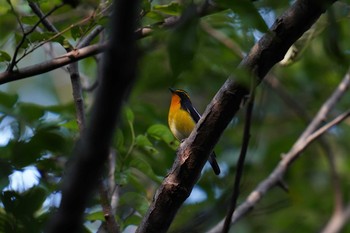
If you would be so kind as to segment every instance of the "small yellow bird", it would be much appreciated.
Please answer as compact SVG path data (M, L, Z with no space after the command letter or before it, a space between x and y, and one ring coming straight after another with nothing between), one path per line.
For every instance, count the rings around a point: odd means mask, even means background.
M181 141L187 138L190 134L201 117L197 110L193 106L189 96L186 91L179 89L174 90L174 89L169 88L172 94L172 97L169 112L168 119L168 123L171 131L176 138ZM212 167L216 175L220 175L220 169L216 160L216 156L214 152L210 155L208 160Z

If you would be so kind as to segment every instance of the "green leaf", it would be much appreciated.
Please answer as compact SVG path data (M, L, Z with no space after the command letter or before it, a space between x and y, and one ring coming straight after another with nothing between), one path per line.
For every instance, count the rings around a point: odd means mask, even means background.
M130 167L132 167L137 169L143 173L148 177L157 182L161 182L161 178L160 178L157 176L155 174L151 166L145 161L141 159L137 158L135 159L133 159L130 164Z
M5 13L9 12L11 8L10 5L11 4L4 4L4 2L1 2L0 7L0 15L4 15Z
M143 135L138 135L135 140L135 144L139 147L145 150L151 154L157 154L158 152L153 146L151 142L149 140L147 136Z
M76 40L81 37L83 33L81 27L79 26L73 26L75 27L71 28L71 35L74 40Z
M26 103L20 103L17 108L16 111L17 111L19 116L21 116L22 119L29 123L32 123L39 120L45 113L45 108L42 106L36 104Z
M121 186L128 184L128 180L131 175L131 171L129 169L125 169L121 172L119 172L115 174L115 179L117 184Z
M32 43L37 43L45 41L57 42L58 43L63 44L65 39L62 35L57 36L57 34L53 32L44 32L42 33L35 31L34 32L30 34L28 38L31 42Z
M105 221L104 213L101 211L96 211L98 212L94 212L87 214L85 218L87 219L85 220L94 221L98 220L102 221Z
M21 21L23 24L34 25L39 21L38 17L33 15L34 16L25 16L21 17Z
M169 54L170 64L174 77L176 77L182 72L191 68L192 66L192 61L195 55L197 48L199 38L198 37L198 17L196 13L196 6L189 6L186 10L181 17L180 22L177 26L172 32L169 40L167 49Z
M4 206L5 210L7 213L11 213L16 214L16 208L18 207L18 203L19 195L14 191L5 191L1 193L0 198Z
M125 112L126 118L129 122L133 122L134 120L134 114L132 110L128 107L125 107Z
M34 217L35 212L39 210L46 198L46 190L40 186L36 186L22 193L20 193L13 191L5 191L1 193L0 198L5 208L6 212L11 213L18 219L27 220Z
M156 21L160 21L164 20L164 16L159 13L154 11L149 11L151 12L148 12L145 16L151 19Z
M12 149L12 161L15 166L20 167L24 167L32 164L38 161L41 156L48 152L59 153L68 153L71 146L72 146L68 137L59 131L59 127L55 126L47 125L41 125L41 127L36 128L35 133L31 138L24 141L11 141L8 146Z
M153 6L153 10L158 11L165 14L176 16L180 15L183 9L181 5L177 2L171 2L170 4L164 5L155 5Z
M115 134L115 138L114 142L115 148L120 152L118 153L122 153L125 148L124 147L124 137L123 133L121 129L117 129Z
M39 186L35 186L21 194L21 202L20 202L18 207L19 207L20 214L23 214L24 216L29 215L34 215L34 213L40 209L42 205L46 198L47 193L45 189Z
M124 194L123 194L120 199L120 205L124 205L129 206L129 205L135 209L142 215L144 215L146 212L148 208L149 204L147 199L142 195L138 193L134 192L129 192Z
M130 225L133 225L138 226L141 222L142 218L140 216L136 215L131 215L131 216L127 218L124 222L124 227L126 227Z
M104 16L102 17L97 20L97 24L102 26L104 27L108 26L109 21L110 23L110 18L108 16Z
M0 92L0 106L2 106L6 108L10 109L17 103L18 99L18 95L16 94L10 94L2 92Z
M147 130L147 134L152 137L158 140L164 141L168 146L174 149L176 149L178 146L178 141L175 139L170 130L168 127L162 124L157 124L150 126Z
M146 12L149 12L151 9L151 2L148 0L142 0L141 3L141 9Z
M15 41L18 46L21 41L23 37L23 35L18 33L15 33ZM27 38L22 44L20 48L23 49L24 49L28 48L29 44L29 40Z
M80 39L82 37L91 29L91 25L84 25L82 26L78 25L71 28L71 36L72 36L74 40ZM103 17L99 19L99 24L104 25L109 22L108 19L108 18ZM95 25L95 22L89 22L92 23Z
M8 53L4 51L0 51L0 62L7 62L11 61L11 57Z
M261 32L267 32L268 28L264 20L257 9L254 5L252 1L248 0L233 1L219 0L216 2L220 7L225 8L229 8L235 13L238 15L242 22L242 25L248 28L255 28L259 30Z

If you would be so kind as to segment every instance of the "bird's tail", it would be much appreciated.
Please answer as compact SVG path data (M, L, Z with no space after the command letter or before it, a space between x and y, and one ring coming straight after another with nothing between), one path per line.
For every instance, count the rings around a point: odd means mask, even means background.
M215 152L212 152L210 155L208 160L213 170L216 175L219 175L221 171L220 172L220 168L216 160L216 157Z

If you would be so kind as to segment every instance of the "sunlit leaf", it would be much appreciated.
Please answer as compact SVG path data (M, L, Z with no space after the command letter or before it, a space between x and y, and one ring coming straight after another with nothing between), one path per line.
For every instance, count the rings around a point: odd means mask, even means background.
M98 212L93 212L86 215L85 219L90 221L94 221L98 220L103 221L105 220L104 213L101 211L96 211Z
M164 16L159 13L154 11L151 11L147 13L146 16L147 17L156 21L162 21L164 18Z
M178 2L171 2L170 4L164 5L155 5L153 6L153 10L155 10L165 14L177 16L178 15L181 13L183 8L182 7Z

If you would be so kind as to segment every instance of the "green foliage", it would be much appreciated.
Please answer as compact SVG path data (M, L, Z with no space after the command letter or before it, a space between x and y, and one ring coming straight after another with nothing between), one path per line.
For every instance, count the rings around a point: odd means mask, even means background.
M194 57L196 51L196 47L198 43L197 29L199 20L195 14L196 10L195 6L190 5L184 12L181 22L175 29L171 34L168 44L169 58L170 63L174 77L176 77L182 72L186 70L191 68L191 64Z
M169 86L188 90L197 109L202 112L229 75L241 77L236 69L242 58L280 14L289 7L291 1L225 1L221 0L215 1L219 9L199 17L196 13L199 5L187 5L182 1L159 1L141 0L139 24L153 30L151 35L138 41L141 56L138 71L139 77L123 110L112 145L116 160L114 176L119 195L116 219L123 230L130 226L139 224L149 205L158 186L171 168L180 142L173 137L167 125L167 116L170 100ZM0 232L41 232L53 206L43 206L44 201L57 192L74 144L79 135L73 103L61 97L71 95L71 86L64 83L68 73L59 70L2 86L0 94L0 139L5 138L0 145ZM295 45L295 53L282 65L278 65L269 73L279 80L283 88L273 88L264 83L258 87L249 148L241 190L240 203L262 179L268 176L280 160L280 156L289 149L344 75L349 65L349 1L339 1ZM329 164L323 147L315 142L288 171L285 178L290 190L288 194L277 188L267 195L251 214L235 225L233 230L239 232L313 232L320 229L333 211L333 193ZM205 232L223 218L229 203L243 131L244 115L242 110L225 131L215 150L223 174L217 177L207 166L195 187L196 193L184 204L171 227L170 232ZM65 5L49 17L60 33L48 32L42 24L26 37L19 51L17 58L25 57L16 65L14 70L37 64L63 53L67 45L74 46L97 25L108 26L111 1L104 3L92 0L75 9ZM0 72L4 72L14 55L15 50L23 38L23 33L9 2L0 0ZM344 198L348 196L349 171L350 129L348 120L329 132L324 138L334 157L340 177ZM13 190L9 176L15 171L25 171L29 165L39 171L39 184L26 190ZM30 9L27 1L11 1L25 32L31 29L40 20ZM89 223L104 222L105 220L98 196L89 202L85 219ZM94 83L97 69L96 59L89 58L79 63L81 76L92 76L82 80ZM347 95L331 113L327 121L347 109L350 103ZM39 4L45 14L61 1L39 0ZM87 119L94 96L92 92L84 91ZM180 17L180 23L169 27L163 27L163 23L170 17ZM294 102L286 101L280 93L281 89ZM41 102L52 98L55 102L49 106ZM300 114L296 106L300 107L305 114ZM85 229L95 233L97 229ZM92 43L101 40L96 37ZM108 29L104 39L108 39ZM44 42L51 46L43 47Z
M9 62L11 60L11 56L6 52L4 51L0 51L0 62Z
M154 11L169 15L178 16L180 15L184 7L177 2L170 2L172 3L161 5L154 5L153 8Z
M246 0L242 0L238 2L220 0L216 2L218 3L218 5L223 8L227 8L231 9L234 13L238 15L241 22L242 26L246 27L250 29L256 29L260 31L261 32L267 32L268 28L264 20L261 15L257 9L254 5L252 1Z
M47 195L47 191L41 187L34 187L22 193L20 193L13 191L3 191L0 196L1 201L4 207L0 213L0 232L17 232L19 233L23 232L39 232L43 226L43 222L41 221L41 217L38 213Z

